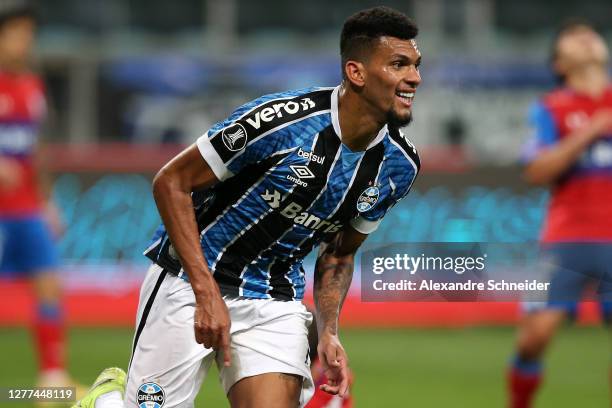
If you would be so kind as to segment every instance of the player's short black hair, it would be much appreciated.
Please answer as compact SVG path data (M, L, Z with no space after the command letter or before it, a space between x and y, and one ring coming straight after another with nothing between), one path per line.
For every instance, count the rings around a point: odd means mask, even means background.
M599 31L590 21L580 18L572 18L565 21L557 27L551 43L549 57L549 64L555 78L555 82L559 85L564 85L566 80L565 76L555 70L554 64L559 57L558 44L561 37L578 29L583 28L587 28L599 33Z
M340 40L340 49L342 69L342 75L345 77L344 67L347 61L353 59L361 59L367 56L368 51L374 48L375 44L379 37L388 36L405 40L414 39L418 34L418 28L416 24L404 14L391 8L384 6L380 6L363 10L349 17L345 22L342 29Z
M34 22L38 22L38 15L35 7L31 0L0 0L0 28L7 22L13 19L24 17L31 18Z

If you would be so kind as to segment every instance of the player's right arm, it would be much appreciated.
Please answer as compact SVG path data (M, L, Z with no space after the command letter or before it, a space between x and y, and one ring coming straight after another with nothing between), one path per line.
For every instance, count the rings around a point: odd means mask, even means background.
M192 191L210 186L219 181L195 144L187 148L168 163L158 172L153 181L153 192L157 207L171 241L180 259L182 267L189 277L196 298L196 309L194 319L195 340L207 347L222 351L225 365L230 365L229 336L230 320L228 310L217 285L209 269L200 245L199 233L195 217L191 195Z
M550 133L555 132L552 128L551 118L546 118L547 112L539 112L539 118L535 118L536 137L538 146L538 151L534 158L529 160L523 175L526 181L532 184L543 185L553 183L569 169L580 157L583 152L598 138L612 131L612 110L607 109L596 112L587 124L555 143L551 143Z
M225 120L216 124L193 145L182 152L161 169L154 179L154 197L169 238L180 259L183 270L188 274L196 299L196 307L194 327L196 339L199 343L223 352L225 366L230 364L229 341L230 318L227 308L206 261L202 249L191 194L195 190L206 188L240 173L248 164L261 162L275 153L300 145L297 137L287 137L286 133L280 131L300 119L318 112L325 113L330 107L319 101L329 101L328 90L308 89L264 96L240 107ZM290 109L281 110L285 105L289 106L288 100L292 99Z

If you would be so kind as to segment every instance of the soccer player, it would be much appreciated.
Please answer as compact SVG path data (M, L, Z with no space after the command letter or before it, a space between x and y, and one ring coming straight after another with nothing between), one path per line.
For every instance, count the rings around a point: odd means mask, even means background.
M39 386L71 385L65 370L65 346L64 323L60 300L60 281L57 273L58 257L51 230L58 229L59 223L55 209L48 197L48 189L41 170L37 144L38 131L45 114L44 90L40 78L30 70L29 65L35 30L34 9L25 2L13 1L0 4L0 277L26 276L32 280L35 291L37 305L33 331L39 359Z
M612 202L609 197L612 190L612 89L608 72L609 51L602 37L590 25L573 23L561 29L554 43L552 67L562 86L544 96L532 107L531 118L536 132L528 153L528 160L525 175L529 183L551 185L551 197L541 238L544 253L554 267L548 301L525 316L519 327L516 352L508 377L510 406L514 408L530 407L542 377L542 357L560 322L576 313L576 306L582 292L590 280L599 283L603 316L609 320L612 315L612 298Z
M315 269L314 294L319 337L318 354L328 381L320 389L344 397L348 387L347 357L338 335L338 316L351 281L355 252L368 235L376 229L386 212L408 193L420 167L415 148L398 129L411 121L413 96L420 81L419 66L421 58L415 41L417 26L403 14L383 6L356 13L345 22L340 41L343 82L335 88L312 88L264 96L237 109L228 119L219 123L162 168L153 181L153 193L164 224L145 253L153 262L142 287L133 349L125 391L125 405L131 407L151 400L168 407L191 406L211 363L216 360L220 370L221 383L233 407L302 407L314 392L308 360L308 329L312 316L302 303L306 281L301 260L316 246L321 245ZM81 405L106 407L121 406L124 376L116 369L105 370Z

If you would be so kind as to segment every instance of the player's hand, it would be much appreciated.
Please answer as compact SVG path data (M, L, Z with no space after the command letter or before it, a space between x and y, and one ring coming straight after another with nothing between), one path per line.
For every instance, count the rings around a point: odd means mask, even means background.
M339 340L337 335L327 333L323 333L320 337L317 349L319 358L329 383L320 385L320 389L330 394L342 397L348 396L349 382L348 359L346 353Z
M6 158L0 158L0 189L8 190L12 189L18 185L22 176L21 173L21 168L15 160Z
M230 339L230 327L231 323L227 307L218 290L208 294L196 297L196 305L194 319L194 326L195 336L197 343L202 344L207 348L212 348L218 352L222 353L225 367L231 366Z
M590 131L594 138L612 134L612 109L601 109L593 114L589 123L589 127Z

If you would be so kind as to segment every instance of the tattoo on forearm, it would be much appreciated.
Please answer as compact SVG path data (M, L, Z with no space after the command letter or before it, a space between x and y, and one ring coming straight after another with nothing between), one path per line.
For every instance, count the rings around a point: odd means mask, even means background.
M339 313L351 283L354 265L352 256L346 257L336 257L326 250L318 259L315 267L314 288L315 305L317 310L318 323L321 329L327 328L335 332L337 331L337 322Z

